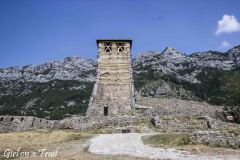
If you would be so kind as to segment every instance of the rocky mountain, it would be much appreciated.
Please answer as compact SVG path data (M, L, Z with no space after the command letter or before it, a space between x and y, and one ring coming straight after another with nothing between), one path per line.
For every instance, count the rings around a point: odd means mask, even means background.
M40 65L29 65L21 67L12 67L0 69L0 114L23 115L29 115L48 118L51 119L60 119L73 114L85 113L85 112L94 82L96 74L96 63L95 61L78 57L68 57L61 61L53 61Z
M51 61L47 63L40 65L29 65L21 67L12 67L0 69L0 81L4 81L17 80L23 82L48 82L52 80L73 80L90 81L94 81L96 68L96 62L92 60L88 59L84 59L79 57L68 57L61 61Z
M84 114L86 110L96 75L96 62L92 60L78 57L68 57L61 61L53 61L40 65L30 65L19 67L0 68L0 114L23 115L29 115L53 119L60 119L75 114ZM148 52L140 54L133 61L135 87L142 96L161 97L172 97L189 100L206 101L210 103L223 103L224 95L221 91L221 85L219 79L232 72L239 72L240 60L240 45L224 53L213 51L199 52L187 55L176 50L168 47L161 52Z
M171 75L175 76L178 79L184 80L188 81L192 83L199 83L200 81L196 77L204 68L208 67L221 70L231 70L236 68L239 66L240 50L239 51L240 46L232 49L225 53L218 52L214 51L200 52L194 53L190 55L186 55L180 52L179 52L172 48L167 48L161 53L149 52L142 54L135 59L133 64L136 71L144 72L146 70L141 70L145 67L153 69L158 71L164 74Z
M221 74L234 70L238 70L240 65L239 61L240 53L240 46L237 46L232 49L224 53L213 51L199 52L189 55L179 52L172 48L167 47L163 52L147 52L140 55L133 61L134 72L135 82L135 86L140 93L144 96L148 96L159 97L164 96L171 97L175 97L183 99L198 100L202 100L204 95L201 95L201 87L203 87L205 83L209 83L210 86L210 80L215 78L219 78Z

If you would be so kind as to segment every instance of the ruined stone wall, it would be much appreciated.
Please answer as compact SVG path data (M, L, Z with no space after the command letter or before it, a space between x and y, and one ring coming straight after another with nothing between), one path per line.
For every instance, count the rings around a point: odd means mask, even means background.
M201 129L205 130L212 129L221 130L225 130L240 129L240 124L223 122L223 121L212 118L208 116L163 116L159 115L161 116L156 116L151 118L151 120L153 124L156 128L165 129Z
M208 124L207 120L199 117L183 117L175 116L173 117L155 117L151 119L152 122L155 127L161 129L207 129L209 128L209 124Z
M130 50L131 48L131 43L127 41L115 41L100 41L98 44L98 67L96 84L95 84L87 113L89 115L93 114L96 115L108 115L123 114L131 111L134 106L134 90L132 73L133 71L131 62L132 62ZM122 44L121 48L120 49L119 44Z
M193 143L199 143L214 146L223 147L227 147L236 148L234 149L240 148L240 136L233 133L222 132L218 131L197 131L193 133L191 137Z
M118 125L123 126L127 126L132 123L141 119L142 117L137 116L123 115L118 115L114 116L92 116L88 117L84 116L78 116L74 117L66 118L62 120L48 120L46 119L29 116L0 116L0 133L23 131L33 130L45 128L52 129L71 129L78 130L83 132L90 129L95 129L107 126L116 126Z
M55 128L58 121L48 120L41 118L34 117L30 116L0 116L0 133L5 132L23 131L32 130L40 128Z
M224 129L222 130L231 129L240 129L240 124L235 123L231 123L225 122L221 120L212 118L213 117L205 116L205 118L209 123L212 129L222 129L220 130Z

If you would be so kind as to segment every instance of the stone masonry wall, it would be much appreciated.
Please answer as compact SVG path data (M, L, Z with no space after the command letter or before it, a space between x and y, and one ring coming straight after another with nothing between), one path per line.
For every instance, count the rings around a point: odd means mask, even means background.
M164 117L158 118L160 117L155 117L151 119L152 122L156 128L163 129L208 129L208 121L207 123L206 119L198 118L180 117L176 117L177 116L173 117L167 117L169 118Z
M193 143L198 143L215 146L227 147L236 148L234 149L240 148L240 136L232 133L221 132L217 131L197 131L193 133L191 137Z
M134 90L132 72L132 66L131 62L132 62L130 50L131 48L131 43L128 41L121 40L123 41L106 40L102 40L98 42L98 66L96 82L91 96L88 110L86 115L105 115L124 114L132 110L134 103ZM123 46L118 46L121 44Z
M41 118L34 117L30 116L0 116L0 133L3 132L8 132L21 131L32 130L40 128L56 128L56 125L58 121L48 120Z
M56 129L72 129L76 130L83 131L83 132L90 129L97 129L102 127L111 126L127 126L134 122L135 122L143 118L144 117L137 116L125 115L105 116L101 116L95 115L97 116L92 116L88 117L84 116L79 116L67 118L64 119L59 121L55 120L48 120L40 118L29 116L0 116L0 133L23 131L34 130L43 128Z

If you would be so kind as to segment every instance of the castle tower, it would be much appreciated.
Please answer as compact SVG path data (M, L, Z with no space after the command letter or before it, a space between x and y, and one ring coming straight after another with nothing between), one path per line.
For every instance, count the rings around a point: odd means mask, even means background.
M97 40L98 52L98 65L96 82L94 87L87 112L87 115L105 115L105 116L109 115L124 114L130 112L134 107L134 89L132 73L133 73L132 66L131 50L132 40Z

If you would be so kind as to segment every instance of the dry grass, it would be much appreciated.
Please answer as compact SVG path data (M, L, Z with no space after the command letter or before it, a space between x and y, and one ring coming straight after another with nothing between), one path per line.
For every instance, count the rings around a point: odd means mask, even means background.
M184 134L159 134L157 135L149 136L145 136L142 138L144 143L147 144L148 144L154 147L172 147L184 145L188 145L189 144L191 140L189 136Z
M205 154L214 155L233 154L240 154L240 151L235 149L219 147L209 146L201 144L191 144L190 142L191 140L187 135L183 134L167 133L169 134L160 134L149 136L145 136L142 138L144 143L145 144L154 147L173 148L179 149L180 150L184 150L189 152L193 154Z
M20 151L29 152L33 152L38 151L41 149L46 149L50 151L56 150L59 146L61 146L65 143L71 141L78 140L78 143L81 144L85 143L88 139L92 137L94 135L87 134L83 134L79 132L74 131L56 130L53 131L49 130L39 130L37 131L20 132L10 133L4 133L0 134L0 159L2 155L3 156L4 152L6 149L10 149L16 151L21 147Z
M9 133L0 133L0 159L7 159L3 157L4 151L8 148L13 149L15 152L21 146L21 151L28 152L39 151L37 150L45 148L49 151L55 151L59 146L59 151L57 157L44 158L39 156L32 158L7 158L10 159L29 159L40 160L44 159L49 160L144 160L141 158L130 157L125 155L114 156L110 155L99 155L88 152L89 140L92 137L96 135L92 134L86 133L81 133L76 131L66 130L40 130L36 131L21 132Z
M74 131L54 130L56 131L44 130L39 130L37 131L22 132L8 133L4 133L0 134L0 152L3 148L10 147L14 147L25 146L23 147L34 146L39 147L50 144L55 144L60 143L64 141L79 139L84 140L88 139L92 137L92 135L88 134L83 134L79 132Z

